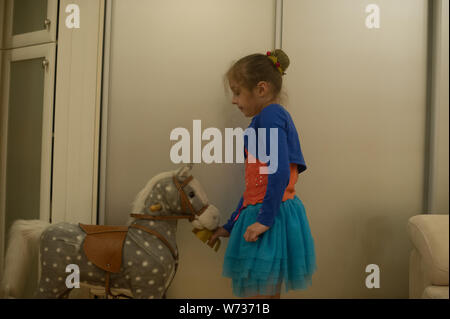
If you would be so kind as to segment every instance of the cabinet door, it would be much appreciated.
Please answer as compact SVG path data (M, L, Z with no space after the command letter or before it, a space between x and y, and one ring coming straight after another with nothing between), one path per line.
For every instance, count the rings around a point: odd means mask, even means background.
M58 0L6 0L5 16L6 20L5 29L5 48L14 48L56 41L57 19Z
M5 237L12 223L18 219L38 219L49 221L51 216L50 207L52 141L53 104L56 44L47 44L4 51L1 111L1 131L0 218L0 236L1 250L6 242Z

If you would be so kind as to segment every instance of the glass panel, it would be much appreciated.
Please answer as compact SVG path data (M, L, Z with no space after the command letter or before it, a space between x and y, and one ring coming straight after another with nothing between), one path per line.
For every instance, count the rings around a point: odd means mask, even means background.
M8 128L7 157L6 190L6 230L17 219L39 219L40 213L40 201L42 126L44 83L44 70L42 66L43 58L11 62Z
M17 219L40 219L40 196L41 166L42 124L44 89L44 70L42 66L43 58L11 62L8 126L6 189L5 218L6 234L9 234L10 225ZM37 286L37 278L38 260L36 255L30 262L30 270L25 288L25 298L31 298Z
M45 29L44 22L47 17L47 0L14 0L13 27L13 35L21 34L26 33L43 30Z
M12 62L11 70L8 117L8 135L6 171L6 223L7 229L15 219L39 219L41 176L42 123L42 117L44 101L44 69L42 65L43 58Z

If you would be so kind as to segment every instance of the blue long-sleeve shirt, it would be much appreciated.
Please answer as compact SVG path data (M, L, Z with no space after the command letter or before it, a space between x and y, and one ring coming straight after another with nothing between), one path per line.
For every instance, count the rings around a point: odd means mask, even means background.
M273 161L269 160L266 165L269 169L272 166L276 171L267 175L267 185L262 205L256 221L271 228L276 215L279 210L285 190L289 183L290 175L290 163L296 163L298 174L306 170L306 166L302 152L298 135L296 128L289 113L280 104L272 104L262 109L260 113L253 118L248 128L252 128L255 130L257 143L255 148L249 147L249 139L247 135L244 135L244 150L253 156L262 161L258 149L263 146L262 153L266 149L266 154L271 158L270 128L277 128L277 139L272 141L272 143L276 142L278 157ZM243 194L236 209L233 213L228 221L223 227L230 233L240 213L245 207L244 205L245 199ZM266 135L261 137L258 136L259 128L266 128ZM247 162L248 156L244 155ZM251 153L256 151L256 155ZM252 185L247 185L247 187L252 187Z

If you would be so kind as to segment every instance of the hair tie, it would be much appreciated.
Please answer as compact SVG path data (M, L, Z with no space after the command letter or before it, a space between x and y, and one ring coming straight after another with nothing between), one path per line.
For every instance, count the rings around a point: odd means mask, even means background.
M279 63L277 57L273 56L271 52L269 51L268 50L266 54L268 57L274 64L277 68L281 74L282 75L284 75L284 73L281 67L280 61Z

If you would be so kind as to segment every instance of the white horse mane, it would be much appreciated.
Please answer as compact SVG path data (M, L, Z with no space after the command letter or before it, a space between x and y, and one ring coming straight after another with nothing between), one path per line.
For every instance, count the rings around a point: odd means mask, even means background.
M176 171L170 171L168 172L164 172L154 176L146 185L137 195L132 205L133 206L132 211L132 213L136 214L143 213L143 211L145 207L145 201L156 183L161 180L165 178L172 177L172 175L176 173Z

